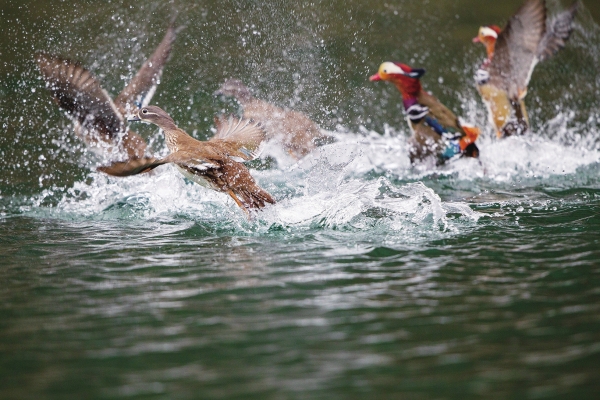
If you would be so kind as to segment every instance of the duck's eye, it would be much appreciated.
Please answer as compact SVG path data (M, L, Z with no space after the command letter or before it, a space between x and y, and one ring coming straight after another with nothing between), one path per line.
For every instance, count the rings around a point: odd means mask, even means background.
M387 73L387 70L385 69L382 71L385 73Z
M143 114L147 114L148 112L148 110L147 109L143 109L142 112Z

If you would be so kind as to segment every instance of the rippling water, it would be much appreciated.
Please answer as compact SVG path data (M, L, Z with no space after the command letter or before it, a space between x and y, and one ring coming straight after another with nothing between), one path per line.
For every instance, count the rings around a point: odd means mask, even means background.
M42 398L269 398L377 399L484 398L596 398L600 388L600 149L598 145L599 31L591 16L599 7L587 3L572 42L556 59L537 68L528 99L534 127L531 136L497 141L489 129L481 141L481 162L464 159L434 171L410 167L406 149L407 132L394 88L365 81L384 59L393 58L428 66L427 87L480 125L486 119L469 79L481 55L468 41L481 22L503 22L521 1L498 5L464 0L427 3L317 2L311 6L284 3L178 2L180 18L186 25L156 96L157 104L170 108L180 126L202 139L214 113L236 107L210 95L228 74L240 76L252 84L263 97L306 111L337 139L296 164L275 148L267 149L266 161L253 163L253 175L279 202L248 220L229 198L186 181L172 166L159 167L154 174L117 180L92 171L98 161L75 140L72 130L43 89L31 59L32 50L49 49L81 60L99 75L111 93L117 92L162 34L164 16L176 7L153 1L138 7L128 1L111 1L100 11L88 5L7 3L4 45L9 49L1 95L5 133L0 142L5 167L0 170L0 399ZM160 134L150 127L142 132L159 152L165 148Z

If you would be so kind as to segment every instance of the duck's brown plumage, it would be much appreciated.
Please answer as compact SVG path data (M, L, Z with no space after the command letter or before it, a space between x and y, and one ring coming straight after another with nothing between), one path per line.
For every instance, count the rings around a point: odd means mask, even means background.
M116 176L129 176L145 172L167 163L174 163L186 177L212 189L229 194L240 207L246 211L265 207L265 205L276 203L272 196L257 185L247 168L240 161L251 160L258 156L260 146L266 134L261 125L252 121L233 118L217 120L217 134L207 142L197 140L178 128L168 114L156 106L143 107L137 114L140 120L156 124L164 131L166 142L171 154L162 159L149 157L114 163L108 166L100 167L100 171Z
M572 31L572 23L579 5L578 0L568 9L551 20L547 20L547 12L544 0L526 0L500 33L492 46L488 50L488 58L480 69L487 77L478 82L478 90L489 109L491 122L496 126L499 136L507 136L524 133L530 127L524 100L533 70L538 62L547 59L564 46Z
M152 96L159 81L165 64L169 57L178 30L171 26L152 55L143 65L131 81L117 97L114 102L91 72L76 62L57 56L41 52L37 54L36 59L43 78L54 99L75 123L75 130L85 143L93 148L101 144L108 146L112 150L116 149L118 153L123 153L129 158L137 158L144 157L146 150L146 143L140 136L127 128L123 117L141 105L146 105Z
M518 98L522 90L526 89L532 69L537 60L537 49L545 31L546 23L546 8L543 0L527 0L519 10L509 21L498 37L495 47L494 55L489 67L490 77L490 84L507 92L510 98Z
M321 132L319 126L303 113L292 110L287 110L252 96L248 88L240 81L236 79L228 79L215 94L235 97L243 108L245 118L261 122L265 127L268 139L279 140L286 151L295 158L299 159L305 156L316 148L316 142L328 139Z

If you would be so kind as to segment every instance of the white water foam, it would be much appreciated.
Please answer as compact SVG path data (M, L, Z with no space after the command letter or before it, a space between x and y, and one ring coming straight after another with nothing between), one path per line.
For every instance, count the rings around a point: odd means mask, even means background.
M114 178L98 173L91 173L91 180L77 183L65 193L51 213L59 217L112 220L142 220L182 218L195 221L221 223L246 232L264 233L276 227L289 230L324 229L370 231L374 229L391 233L439 232L458 231L455 220L469 224L478 220L480 214L471 210L467 204L443 202L435 192L420 182L402 184L394 183L385 177L371 178L356 176L357 171L363 168L350 147L341 142L323 148L310 157L288 168L253 172L258 181L278 199L278 203L254 214L250 222L229 197L188 182L172 167L159 167L154 173L126 178ZM45 198L53 193L46 190L36 201L39 207Z
M381 172L390 174L400 179L420 179L428 175L452 175L461 180L483 179L498 183L534 176L542 178L547 178L554 175L563 176L577 173L578 168L589 166L600 162L600 151L590 143L596 136L593 131L584 135L574 134L574 129L570 129L560 116L551 121L538 132L531 132L523 136L516 136L503 139L487 136L480 137L477 143L480 150L480 160L469 158L455 159L440 167L422 166L411 166L408 156L407 135L386 125L383 134L362 128L360 133L345 132L341 133L327 132L336 137L337 142L323 147L314 152L301 161L300 165L310 163L324 156L339 163L348 163L347 170L359 176L372 172Z
M285 229L325 229L370 231L376 230L402 234L427 231L459 231L464 221L477 221L482 215L474 211L464 202L445 202L433 190L422 183L423 178L449 175L455 180L469 182L476 180L504 186L507 181L530 177L566 176L577 173L579 168L600 162L600 152L595 149L587 149L577 142L566 145L556 138L566 134L565 126L549 124L546 128L556 130L543 136L533 132L526 136L500 140L484 136L478 141L481 159L457 159L440 168L412 167L409 162L406 135L386 126L383 134L361 128L359 133L341 130L327 133L335 137L335 142L321 147L297 163L277 148L270 148L269 155L277 160L278 169L252 172L262 186L274 195L279 203L257 213L250 222L229 197L188 182L171 166L160 167L152 173L128 178L115 178L93 172L87 182L78 182L64 193L54 210L60 215L75 218L144 220L181 217L190 220L224 224L236 230L260 233L278 227ZM46 197L55 196L52 190L46 190L35 200L39 208Z

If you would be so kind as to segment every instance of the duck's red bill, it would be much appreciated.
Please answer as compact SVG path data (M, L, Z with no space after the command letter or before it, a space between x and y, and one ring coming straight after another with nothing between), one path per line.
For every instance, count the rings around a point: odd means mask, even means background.
M371 81L378 81L382 80L379 74L380 73L377 73L373 75L368 79Z

